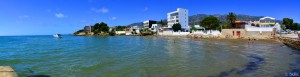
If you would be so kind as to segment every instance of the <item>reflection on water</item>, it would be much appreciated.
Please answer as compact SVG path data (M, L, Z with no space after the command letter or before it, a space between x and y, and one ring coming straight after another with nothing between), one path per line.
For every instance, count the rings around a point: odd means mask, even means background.
M88 77L92 76L99 77L175 77L201 77L205 76L218 77L222 77L226 76L233 77L263 77L276 76L280 77L285 76L290 76L300 72L300 55L298 50L295 50L289 47L281 47L279 42L264 40L255 41L253 44L248 44L248 42L243 40L230 40L204 39L200 40L174 37L154 37L150 36L144 37L137 37L133 36L129 37L124 36L106 37L85 37L65 36L61 39L56 39L51 36L16 36L14 37L0 37L0 65L5 66L12 66L21 76L36 75L42 75L56 77Z

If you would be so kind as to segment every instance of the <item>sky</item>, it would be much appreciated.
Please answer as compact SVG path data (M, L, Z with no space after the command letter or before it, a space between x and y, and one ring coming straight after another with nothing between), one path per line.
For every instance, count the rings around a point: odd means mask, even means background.
M229 12L233 12L237 14L243 14L257 16L268 16L273 17L279 20L282 20L282 18L292 18L296 22L300 22L300 0L0 0L0 36L21 35L50 35L58 33L63 34L70 34L82 28L86 25L92 25L98 22L106 22L109 26L126 25L137 22L140 22L151 19L152 20L159 20L167 18L167 13L174 11L178 8L184 8L189 10L189 15L202 14L228 14Z

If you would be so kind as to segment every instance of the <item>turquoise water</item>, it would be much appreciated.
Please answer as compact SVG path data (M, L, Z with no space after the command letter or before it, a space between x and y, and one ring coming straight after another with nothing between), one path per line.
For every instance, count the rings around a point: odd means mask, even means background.
M231 77L270 77L274 76L278 77L287 76L297 76L300 72L300 55L299 51L285 46L281 46L279 42L264 40L256 41L252 44L249 45L247 41L241 40L210 40L206 39L200 40L175 37L159 37L149 36L145 37L133 36L92 37L74 36L64 36L60 39L57 39L50 36L0 36L0 66L11 66L22 77L35 74L36 75L48 75L52 77L208 77L222 77L226 76Z

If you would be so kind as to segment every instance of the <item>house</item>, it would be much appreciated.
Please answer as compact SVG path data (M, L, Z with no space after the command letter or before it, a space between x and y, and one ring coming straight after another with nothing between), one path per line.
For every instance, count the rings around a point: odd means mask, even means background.
M262 18L259 19L260 24L259 22L260 26L261 27L265 27L274 26L276 23L276 19L271 17L264 17Z
M94 26L85 26L84 29L86 32L91 33L92 31L92 27Z
M188 10L186 9L181 8L177 8L177 10L172 12L168 13L167 14L168 28L172 28L173 24L177 23L181 24L181 27L185 30L189 30L188 17Z
M151 28L152 26L152 24L156 24L157 22L158 21L148 20L143 22L144 28Z
M151 28L149 29L153 32L156 32L160 30L162 30L162 25L160 24L152 24Z
M222 29L222 35L226 37L241 38L249 38L247 37L254 38L274 38L276 33L276 31L280 31L281 29L280 24L275 22L276 21L275 18L269 17L262 17L264 18L260 18L259 21L236 21L232 24L235 24L235 26L229 29Z
M131 31L136 34L139 34L141 29L142 29L142 26L131 26Z
M233 22L234 26L228 29L222 29L221 33L224 37L228 37L239 38L246 37L246 33L247 31L245 29L245 25L248 23L245 21L237 21Z
M116 35L126 35L126 31L115 31Z

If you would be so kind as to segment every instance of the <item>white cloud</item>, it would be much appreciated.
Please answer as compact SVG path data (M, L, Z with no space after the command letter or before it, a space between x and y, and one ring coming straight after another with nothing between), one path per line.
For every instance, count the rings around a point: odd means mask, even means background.
M144 11L148 11L148 7L146 7L142 10Z
M64 14L60 13L55 13L55 16L58 18L62 18L66 17Z
M109 9L105 8L98 9L96 8L91 8L92 11L98 13L108 13L109 11Z
M112 17L110 18L108 19L110 20L117 20L117 17Z
M22 15L24 16L17 16L20 18L28 18L30 16L26 15Z

